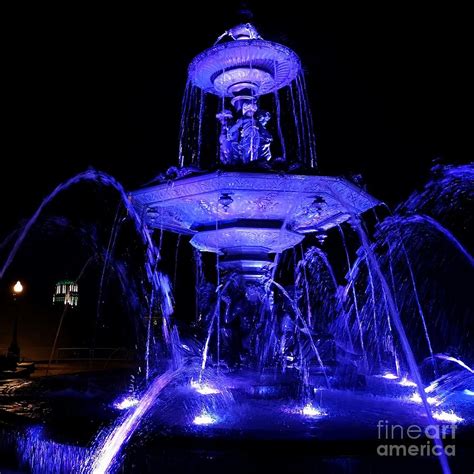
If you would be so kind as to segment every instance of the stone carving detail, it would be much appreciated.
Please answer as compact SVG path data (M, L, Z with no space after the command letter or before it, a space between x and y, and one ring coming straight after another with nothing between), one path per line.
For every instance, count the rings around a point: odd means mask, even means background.
M248 229L236 228L231 238L230 229L220 229L219 239L230 239L229 244L219 243L220 249L233 245L245 247L254 246L274 251L292 246L292 242L302 238L305 233L326 230L347 220L351 214L359 214L377 205L378 201L351 183L340 178L320 176L294 175L281 176L271 173L254 173L222 172L182 178L174 182L172 186L165 183L135 192L133 196L134 204L144 216L150 227L167 229L182 233L197 234L193 240L197 247L211 251L219 251L217 244L204 232L197 233L197 229L205 227L212 228L225 221L230 222L240 219L251 219L258 221L278 220L285 223L287 230L271 229ZM289 239L280 246L282 235L286 235ZM231 196L223 207L222 196ZM275 238L272 244L271 238Z
M232 227L232 228L200 232L195 235L191 241L192 245L201 251L232 254L240 252L244 249L248 252L252 250L269 253L279 253L288 248L293 247L302 241L305 236L284 229L246 228Z
M220 149L220 161L224 164L245 164L257 160L262 160L269 161L272 157L270 148L273 138L266 128L267 123L270 119L270 114L263 110L259 110L251 97L241 108L242 117L234 119L232 112L225 110L216 115L221 124L221 131L219 139Z

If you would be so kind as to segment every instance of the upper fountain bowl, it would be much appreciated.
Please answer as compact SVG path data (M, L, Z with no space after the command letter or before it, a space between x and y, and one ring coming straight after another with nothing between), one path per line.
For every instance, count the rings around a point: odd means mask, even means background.
M193 59L188 70L189 78L193 84L208 93L212 93L221 97L233 97L238 90L252 89L254 95L259 96L274 92L290 84L297 76L301 69L300 61L297 55L290 49L282 45L260 39L238 39L240 40L218 44L206 50Z

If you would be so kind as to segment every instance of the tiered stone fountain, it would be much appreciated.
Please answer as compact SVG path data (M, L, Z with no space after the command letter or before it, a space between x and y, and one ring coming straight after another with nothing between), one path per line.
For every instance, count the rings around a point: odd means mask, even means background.
M342 178L315 175L314 169L305 174L278 173L272 170L271 135L265 128L270 115L259 108L259 99L266 94L274 94L294 81L301 70L300 60L292 50L280 44L263 40L252 25L244 24L229 30L220 39L226 37L229 41L219 43L198 55L190 64L188 73L190 81L205 93L217 95L223 103L230 102L235 112L224 109L216 116L221 123L219 171L202 172L133 192L133 203L149 227L193 236L190 243L199 251L216 253L220 256L219 265L222 271L240 273L247 279L258 279L268 271L275 255L299 244L307 233L323 232L377 205L378 201L350 182ZM263 171L255 172L255 165L259 161L267 164ZM293 161L300 162L300 157L294 155Z

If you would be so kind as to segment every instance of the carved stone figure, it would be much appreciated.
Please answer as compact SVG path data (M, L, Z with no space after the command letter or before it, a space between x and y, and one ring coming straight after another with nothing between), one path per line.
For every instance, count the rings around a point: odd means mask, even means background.
M246 164L252 161L262 159L268 161L271 159L271 152L270 147L273 139L270 133L266 130L266 126L271 116L269 112L263 110L259 110L253 101L247 101L242 104L241 112L243 116L232 123L233 114L228 110L224 110L216 116L221 124L221 131L219 140L220 144L220 159L223 164Z

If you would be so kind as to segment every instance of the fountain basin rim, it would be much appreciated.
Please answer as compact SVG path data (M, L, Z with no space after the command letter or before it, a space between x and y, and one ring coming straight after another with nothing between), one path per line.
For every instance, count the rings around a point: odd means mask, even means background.
M383 203L354 184L341 176L334 176L310 174L295 174L270 172L226 171L218 170L216 171L204 172L177 178L169 181L145 186L131 192L132 198L148 193L153 189L160 187L172 188L181 184L196 183L203 181L207 181L211 179L228 179L239 178L244 176L251 179L264 179L282 182L286 180L296 180L301 182L315 180L329 184L332 183L344 183L351 187L357 191L361 191L371 198L375 205Z
M234 227L232 228L221 228L214 230L203 231L196 233L190 242L192 246L201 251L216 253L223 255L233 255L241 252L246 254L250 252L259 253L279 253L300 243L303 239L304 235L282 228L250 228Z
M282 44L260 39L251 39L221 43L205 50L196 56L191 62L188 68L188 76L192 83L206 92L221 96L233 97L230 88L235 78L230 77L228 81L222 79L218 85L214 84L215 79L225 73L238 69L257 70L263 74L257 95L263 95L277 90L290 84L301 71L301 61L295 52Z
M255 172L215 171L203 174L187 176L170 182L147 187L131 193L132 204L150 228L159 228L173 232L191 235L208 230L230 228L279 228L303 234L320 230L325 231L348 220L353 215L358 215L381 203L352 183L340 177L310 175L282 174Z

